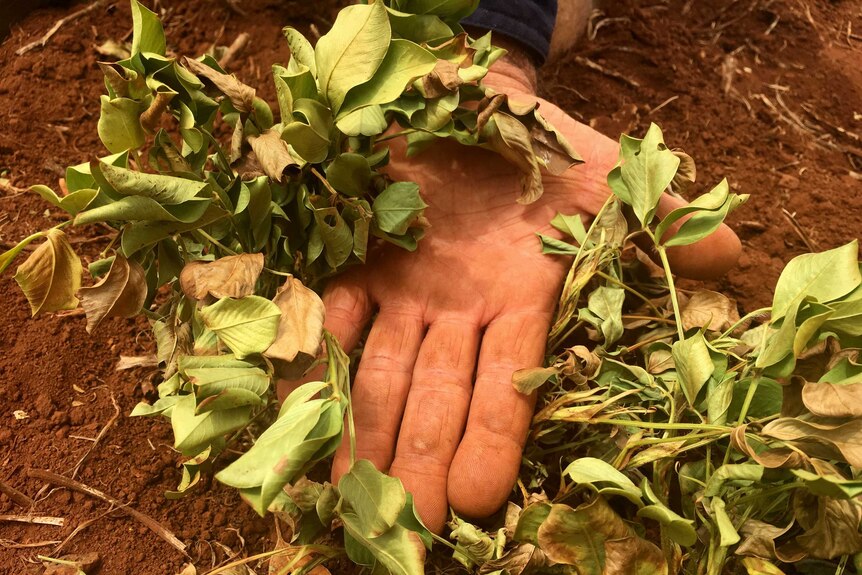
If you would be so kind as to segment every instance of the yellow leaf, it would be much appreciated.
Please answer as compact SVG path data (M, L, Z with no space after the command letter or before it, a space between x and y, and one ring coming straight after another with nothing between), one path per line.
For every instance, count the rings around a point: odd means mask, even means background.
M65 234L60 229L51 229L46 234L46 242L39 246L17 270L15 278L28 300L33 316L43 312L49 312L76 308L78 304L75 294L80 287L81 282L82 266L80 260L73 250Z

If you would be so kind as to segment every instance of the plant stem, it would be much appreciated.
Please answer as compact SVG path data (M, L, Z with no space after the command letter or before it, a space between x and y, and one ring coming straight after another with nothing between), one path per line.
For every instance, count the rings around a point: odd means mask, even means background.
M653 422L646 422L634 420L626 420L597 418L588 420L590 424L603 424L635 427L649 429L669 429L682 430L705 431L716 431L724 433L730 433L732 428L725 426L702 424L669 423Z
M684 329L681 320L681 314L672 271L667 256L666 250L663 246L655 245L663 266L670 293L679 340L684 342L685 338ZM654 241L656 237L650 234Z
M211 243L231 255L239 255L235 251L228 248L222 244L217 240L206 232L201 229L197 229L192 232L198 234Z
M662 315L660 310L645 296L636 290L625 284L616 278L598 270L594 274L608 281L616 286L621 288L635 296L645 303L660 319Z
M414 128L410 128L397 132L375 139L374 144L394 139L398 137L405 136L412 133L418 132L421 130Z

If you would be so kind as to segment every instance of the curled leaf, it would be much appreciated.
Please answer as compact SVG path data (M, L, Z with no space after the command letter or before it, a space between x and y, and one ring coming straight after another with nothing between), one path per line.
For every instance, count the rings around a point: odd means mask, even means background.
M735 301L720 293L708 290L697 290L683 306L681 310L681 319L685 330L696 328L703 328L708 330L717 331L726 329L739 320Z
M278 376L286 378L299 375L305 370L318 353L323 335L323 326L325 315L324 305L317 293L303 285L299 279L291 277L286 280L284 284L278 291L273 301L281 311L276 339L263 354L271 360Z
M34 250L24 263L19 266L14 278L24 293L30 305L33 317L41 313L77 308L79 301L74 294L79 290L83 268L79 258L72 248L65 233L58 229L51 229L45 233L46 241Z
M206 327L216 333L220 341L229 348L240 360L251 354L262 353L275 340L280 314L279 308L270 301L259 296L250 295L239 299L225 298L200 310L201 316Z
M255 90L249 86L239 81L235 76L222 73L214 68L201 61L185 58L185 65L194 73L203 76L209 80L222 92L228 97L236 109L242 112L251 112L255 96Z
M80 289L81 304L87 315L87 332L92 333L105 317L132 317L140 311L144 304L148 293L145 272L141 265L134 261L130 261L118 253L115 257L107 274L94 286Z
M248 140L263 171L267 176L279 182L283 180L285 171L288 167L299 163L291 154L288 144L284 141L276 130L271 129L258 136L249 137Z
M194 300L204 300L208 295L218 299L225 298L242 298L253 294L256 282L263 268L264 258L262 254L258 253L223 257L213 262L194 261L184 266L180 274L180 284L187 297Z

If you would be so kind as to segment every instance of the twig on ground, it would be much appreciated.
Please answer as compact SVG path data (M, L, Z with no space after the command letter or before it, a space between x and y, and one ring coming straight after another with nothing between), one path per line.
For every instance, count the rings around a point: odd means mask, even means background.
M782 213L791 225L791 226L810 252L815 252L820 251L818 244L813 240L805 230L798 222L795 217L795 213L791 213L786 209L782 207Z
M236 38L228 48L218 62L219 66L226 69L232 61L245 47L250 39L250 35L244 31L236 37Z
M581 56L575 56L574 61L583 66L615 79L622 81L632 87L637 88L641 87L639 83L618 72L606 68L588 58Z
M54 542L59 543L52 551L52 555L56 555L79 533L94 523L106 516L118 510L118 508L112 505L110 509L95 517L84 521L77 525L73 531L61 542Z
M7 199L16 197L26 193L29 189L19 188L7 183L0 182L0 190L3 194L0 199Z
M0 522L14 522L45 525L64 526L65 519L60 517L48 516L13 515L4 515L0 515Z
M29 51L38 47L44 47L54 34L64 25L81 17L105 4L108 0L96 0L82 9L60 19L54 25L47 33L37 40L19 48L15 53L19 56L24 54Z
M679 98L679 95L675 95L670 97L654 108L648 111L647 115L651 115Z
M116 506L117 510L129 515L147 527L168 543L187 557L186 545L176 537L173 533L151 517L130 507L126 504L96 489L74 480L47 470L37 469L30 469L27 476L80 492Z
M114 414L103 427L97 435L91 446L79 460L74 467L71 473L71 477L74 479L81 467L86 461L92 453L93 451L110 428L117 420L119 418L121 411L120 406L112 392L110 396L115 412Z
M0 493L4 494L11 500L20 506L26 508L32 507L35 503L33 499L2 481L0 481Z
M42 541L30 543L19 543L15 541L7 539L0 539L0 547L11 549L18 549L42 547L46 547L51 545L55 545L60 541Z

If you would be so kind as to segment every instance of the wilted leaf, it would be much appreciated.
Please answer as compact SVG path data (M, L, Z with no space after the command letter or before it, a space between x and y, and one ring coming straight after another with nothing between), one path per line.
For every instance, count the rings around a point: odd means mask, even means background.
M540 387L554 375L557 374L557 369L553 367L547 367L545 368L526 368L515 371L512 377L512 381L515 388L522 394L528 395Z
M319 296L312 290L308 288L298 279L291 277L286 280L284 284L278 291L273 301L281 311L276 338L264 353L272 362L276 372L282 377L296 376L297 368L302 372L317 355L323 335L323 324L325 316L325 307ZM298 357L300 365L296 366Z
M375 2L369 5L355 5L344 8L338 14L330 31L318 40L315 50L317 73L320 89L326 96L334 113L339 110L348 92L353 88L368 81L372 78L384 59L391 41L391 31L386 10L382 2Z
M604 569L606 560L604 543L609 540L623 539L632 535L631 531L616 513L600 495L595 500L574 509L566 505L560 504L553 505L548 516L538 529L539 546L551 560L560 563L577 566L579 572L585 575L601 575Z
M52 228L45 233L46 241L34 250L23 264L19 266L14 277L27 298L33 316L42 313L76 308L78 304L75 294L80 288L83 269L80 260L72 248L66 235L60 229Z
M226 256L212 262L194 261L185 265L180 274L180 283L183 291L188 298L195 300L203 300L209 296L216 298L241 298L254 294L255 285L263 268L264 260L263 254L241 254L233 256Z
M203 62L185 57L185 65L194 73L203 76L209 80L223 93L228 97L235 108L242 112L250 112L253 108L255 94L255 90L239 81L235 76L222 73Z
M185 455L195 455L215 441L227 434L240 428L248 422L250 414L250 407L240 407L231 409L205 412L199 415L196 414L196 400L194 394L180 396L175 402L171 414L171 420L174 436L174 447Z
M856 500L836 499L821 496L817 501L817 512L815 524L803 534L796 537L796 542L813 557L825 559L831 559L844 555L852 555L862 551L862 536L859 532L859 525L862 520L862 503Z
M531 143L531 136L525 125L515 117L498 110L491 115L492 121L486 126L486 130L490 130L489 142L492 148L521 172L521 193L517 203L529 204L537 200L544 193L541 171Z
M824 382L805 382L802 389L802 400L808 410L815 415L826 417L862 417L862 383L842 384L835 384Z
M143 308L148 292L144 270L138 262L128 260L118 253L115 258L107 274L94 286L80 289L81 304L87 315L87 332L91 334L105 317L133 317Z
M846 423L840 424L805 421L794 418L781 418L770 422L764 426L762 434L793 443L807 454L817 457L824 455L826 459L841 457L856 468L862 467L862 419L852 420Z
M685 330L700 328L713 331L719 331L727 329L740 319L735 301L720 293L708 290L697 290L681 308L681 319Z
M847 479L840 475L837 470L830 474L824 474L820 475L803 469L792 469L791 471L796 477L805 482L810 492L816 495L839 499L854 499L862 494L862 479Z
M625 538L604 542L605 560L605 567L602 575L668 575L668 566L662 551L654 544L640 537L632 536Z
M592 291L589 296L587 308L579 310L578 319L590 323L600 332L604 340L604 348L608 348L622 336L624 329L621 318L622 308L625 298L625 292L622 288L601 286Z
M457 542L453 554L453 558L469 569L473 569L484 564L493 557L495 546L495 542L485 531L457 517L451 522L452 528L450 537Z
M252 295L237 299L225 298L201 310L201 316L206 326L218 335L220 341L226 345L240 359L255 353L261 353L268 348L275 339L281 312L274 303L259 296Z
M342 153L336 157L326 169L326 179L334 189L345 194L356 197L365 195L368 191L368 187L371 181L372 171L367 159L360 154L352 153Z
M291 154L287 144L276 130L270 129L265 131L262 135L249 137L248 140L263 171L267 176L279 182L283 182L285 170L290 166L299 164Z
M709 192L698 197L688 204L669 213L656 227L655 234L666 247L689 245L702 239L716 231L726 217L728 213L747 200L748 195L730 194L728 182L724 179ZM666 235L671 231L672 226L686 216L689 216L671 236Z
M537 109L533 111L534 121L530 127L530 131L533 150L539 162L553 175L560 175L574 165L583 163L583 160L561 133L543 117Z
M660 523L663 531L669 538L679 545L688 546L694 545L697 540L697 535L694 528L694 522L681 516L670 508L656 496L648 480L644 477L641 486L644 497L650 504L645 506L638 511L637 516L652 519Z

